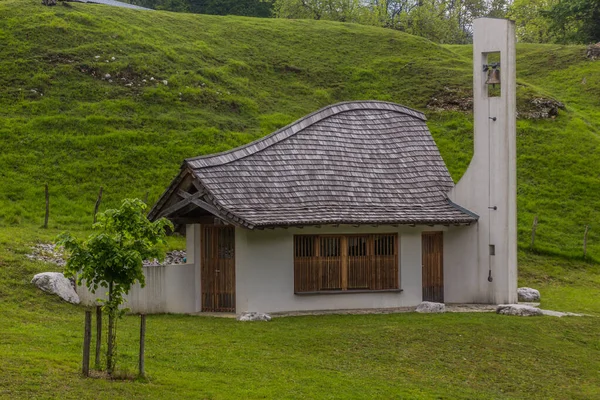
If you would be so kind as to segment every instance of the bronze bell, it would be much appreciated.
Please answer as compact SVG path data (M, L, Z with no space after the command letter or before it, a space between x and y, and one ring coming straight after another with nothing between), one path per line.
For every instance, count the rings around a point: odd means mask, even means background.
M493 85L494 88L496 84L500 84L501 83L500 78L500 72L498 69L494 68L490 68L489 70L488 68L488 77L486 81L487 86L488 85Z

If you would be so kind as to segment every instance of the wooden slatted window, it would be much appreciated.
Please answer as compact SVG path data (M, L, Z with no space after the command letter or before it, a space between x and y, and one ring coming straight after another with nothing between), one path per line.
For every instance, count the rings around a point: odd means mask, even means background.
M294 235L294 273L295 281L294 285L296 293L348 291L357 290L384 290L399 289L398 256L398 234L373 234L369 235Z

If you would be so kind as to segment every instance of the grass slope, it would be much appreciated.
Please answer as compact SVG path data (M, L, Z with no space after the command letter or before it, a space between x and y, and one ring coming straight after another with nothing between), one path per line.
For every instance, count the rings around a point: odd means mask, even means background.
M0 186L0 225L39 224L43 217L43 183L49 182L52 199L51 226L58 228L88 227L98 187L104 186L104 206L112 206L125 196L157 198L177 171L182 158L228 149L259 137L325 105L344 100L369 99L390 100L425 111L428 100L448 87L469 95L471 84L471 48L463 46L440 47L423 39L390 30L329 22L206 16L160 12L147 12L76 3L50 8L21 0L5 0L0 5L0 51ZM600 160L599 139L600 64L585 60L583 46L519 45L518 49L519 105L526 108L530 99L542 95L554 97L566 103L568 110L553 120L518 122L518 169L519 244L527 247L533 215L540 216L536 243L540 249L573 256L580 255L584 226L590 223L589 253L600 257L600 229L594 224L600 218ZM428 123L455 180L459 179L472 155L472 115L461 113L428 111Z

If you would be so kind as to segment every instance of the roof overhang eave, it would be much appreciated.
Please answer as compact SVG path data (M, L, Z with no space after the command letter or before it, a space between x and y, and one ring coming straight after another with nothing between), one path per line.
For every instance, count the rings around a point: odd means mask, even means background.
M367 226L400 226L400 225L413 227L422 226L432 227L433 226L469 226L477 222L477 219L467 219L463 220L443 220L421 221L337 221L326 221L286 222L266 224L256 224L253 229L297 228L312 227L329 227L350 226L354 227Z

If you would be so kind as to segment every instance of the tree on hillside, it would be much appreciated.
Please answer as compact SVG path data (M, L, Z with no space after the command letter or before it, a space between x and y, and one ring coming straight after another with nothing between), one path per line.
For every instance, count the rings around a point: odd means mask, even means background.
M143 287L145 283L142 265L143 259L163 257L162 246L167 228L173 229L173 225L167 219L160 219L154 222L148 220L145 213L146 205L140 199L124 199L119 209L108 210L98 216L98 222L93 225L94 231L86 240L78 240L67 232L59 237L58 245L63 245L69 254L65 270L65 276L77 276L78 285L84 283L94 294L99 287L108 288L108 298L104 303L104 309L108 314L107 373L112 374L115 366L116 318L122 316L122 310L118 309L124 302L124 297L137 281Z
M482 16L503 17L508 7L509 0L274 0L274 16L281 18L300 18L323 19L344 22L352 22L391 28L427 38L440 43L464 43L472 40L472 20Z
M543 14L550 20L550 28L556 31L557 41L565 43L582 43L584 44L600 42L600 0L559 0L549 11Z
M514 20L516 25L516 34L517 38L520 42L535 43L547 43L553 41L553 35L550 26L550 20L542 13L549 10L557 4L558 0L514 0L507 13L507 17Z
M460 6L455 10L450 10L445 3L437 0L422 0L420 4L409 12L400 15L399 22L395 28L410 34L421 36L433 41L440 43L463 43L467 40L467 36L461 28L460 23Z
M313 19L320 20L330 20L344 22L352 22L361 23L361 11L368 11L361 4L360 0L275 0L274 5L274 13L276 17L283 18Z

